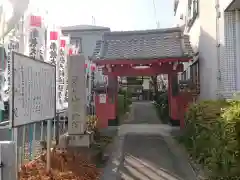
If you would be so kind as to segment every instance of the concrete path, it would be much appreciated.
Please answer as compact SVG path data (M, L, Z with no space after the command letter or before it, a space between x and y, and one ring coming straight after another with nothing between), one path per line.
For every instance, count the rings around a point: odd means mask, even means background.
M124 180L194 180L197 178L187 160L187 156L181 149L171 136L171 132L176 129L166 124L162 124L158 118L152 103L150 102L134 102L128 121L119 127L118 134L116 138L115 143L112 149L113 153L107 166L104 170L104 173L102 179L107 180L123 179Z

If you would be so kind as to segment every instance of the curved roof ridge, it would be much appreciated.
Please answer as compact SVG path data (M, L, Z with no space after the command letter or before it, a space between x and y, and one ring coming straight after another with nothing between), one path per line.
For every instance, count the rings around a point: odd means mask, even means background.
M165 58L169 57L170 58L188 56L193 56L193 51L189 39L189 35L184 35L182 28L178 27L174 28L170 28L150 30L132 31L125 31L105 32L103 36L103 40L101 44L101 49L98 53L97 59L141 59L161 58Z

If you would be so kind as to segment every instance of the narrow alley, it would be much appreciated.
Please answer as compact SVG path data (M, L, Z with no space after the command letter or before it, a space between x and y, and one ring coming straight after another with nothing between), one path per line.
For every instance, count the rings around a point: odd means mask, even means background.
M132 108L132 112L130 112L130 118L127 123L120 126L115 146L116 152L113 148L114 155L111 158L110 162L105 169L103 177L104 180L122 179L127 180L192 180L196 179L195 175L187 160L178 148L177 144L174 144L171 135L171 131L176 129L168 125L161 124L161 123L156 114L152 102L134 102Z

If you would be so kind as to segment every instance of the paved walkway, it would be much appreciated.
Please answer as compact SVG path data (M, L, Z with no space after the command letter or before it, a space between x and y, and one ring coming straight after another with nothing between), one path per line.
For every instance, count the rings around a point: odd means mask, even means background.
M130 116L127 122L119 127L118 135L115 142L112 156L110 159L109 163L105 169L102 179L107 180L123 179L124 180L194 180L196 179L195 175L187 161L186 155L183 155L180 149L172 138L171 135L173 128L168 125L162 125L158 118L151 102L134 102Z

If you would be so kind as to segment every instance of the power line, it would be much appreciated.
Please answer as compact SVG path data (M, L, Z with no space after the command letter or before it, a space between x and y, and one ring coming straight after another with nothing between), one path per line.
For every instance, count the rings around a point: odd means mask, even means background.
M92 16L92 25L96 25L96 21L94 16Z
M155 0L151 1L153 2L154 14L156 22L157 28L160 28L160 24L158 20L157 15L156 7Z

